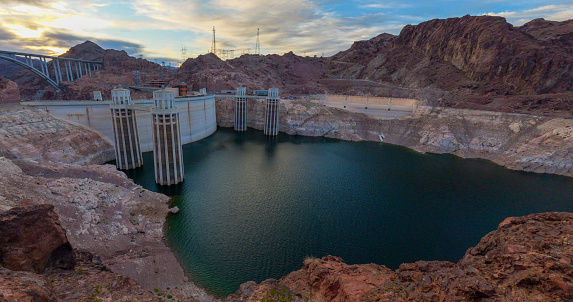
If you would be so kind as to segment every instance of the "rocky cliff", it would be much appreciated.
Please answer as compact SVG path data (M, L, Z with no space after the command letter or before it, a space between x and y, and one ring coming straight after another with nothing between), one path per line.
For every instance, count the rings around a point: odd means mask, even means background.
M372 141L380 141L380 135L384 138L384 142L404 146L421 152L448 153L467 158L480 158L487 159L512 169L545 173L573 176L573 120L569 119L473 110L419 106L413 116L393 120L389 120L337 108L326 107L317 102L281 100L280 109L280 131L288 134L312 136L322 136L355 141L365 140ZM217 121L219 126L230 128L233 124L234 103L232 98L217 99ZM257 129L262 129L264 120L264 101L250 100L248 104L248 126Z
M101 135L91 130L59 120L37 110L19 106L3 106L0 115L0 140L2 144L0 160L0 211L14 211L20 207L46 204L53 205L53 212L58 215L61 227L79 259L79 265L83 272L87 270L103 278L117 278L115 283L110 280L102 280L98 283L87 283L89 279L77 275L78 284L61 283L62 290L71 296L76 292L86 294L96 292L98 297L113 297L109 289L114 287L119 291L141 287L155 294L155 300L158 294L192 300L209 301L213 300L205 292L186 280L183 270L172 252L163 241L163 229L166 217L170 211L167 196L143 189L111 165L98 165L111 158L103 154L113 155L112 147ZM27 240L22 231L9 238L20 238L28 243L20 250L35 251L31 257L36 259L41 254L44 260L50 252L39 252L51 246L40 240ZM51 271L44 273L71 279L75 273ZM41 231L32 224L26 227L36 231ZM0 256L5 260L16 259L15 256L5 257ZM42 261L35 272L46 266ZM4 265L12 270L20 266ZM54 245L62 243L56 240L50 240ZM7 272L6 276L21 278ZM0 213L0 230L3 217ZM51 297L58 298L57 291Z
M486 235L477 246L470 248L459 262L455 263L443 261L423 261L402 264L396 272L380 265L372 264L348 265L339 257L328 256L321 259L306 259L302 268L278 280L270 279L259 284L252 282L244 283L235 294L228 297L226 301L271 301L276 298L285 301L464 301L567 301L573 298L572 260L573 254L573 213L545 213L516 218L508 218L502 222L496 230Z
M197 91L202 88L206 88L210 91L217 91L235 88L241 86L247 87L249 91L260 89L264 90L273 87L279 88L284 93L311 94L324 92L317 80L322 78L330 64L326 59L320 58L301 57L290 52L281 56L275 54L262 56L254 55L243 55L238 58L224 61L213 54L201 55L197 58L189 59L181 65L176 77L176 84L183 81L190 85L190 88Z
M449 63L465 73L471 80L482 81L487 84L501 86L509 92L517 92L528 94L572 91L571 81L573 76L571 68L573 58L567 49L558 44L548 43L515 28L502 17L484 16L475 17L471 16L465 16L461 18L452 18L444 20L437 19L421 23L415 26L406 25L394 43L410 48L420 50L426 56L431 56Z

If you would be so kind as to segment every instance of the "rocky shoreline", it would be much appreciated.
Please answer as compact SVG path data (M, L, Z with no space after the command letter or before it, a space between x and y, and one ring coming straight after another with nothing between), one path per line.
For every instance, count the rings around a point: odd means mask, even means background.
M520 217L513 217L505 219L496 230L484 236L478 245L468 249L464 257L457 263L442 261L419 261L415 263L403 263L395 272L382 265L372 264L348 265L341 258L330 256L319 259L306 259L301 269L291 273L279 280L270 279L258 284L251 282L244 283L237 292L227 298L228 302L249 301L271 301L275 299L282 301L545 301L571 301L573 297L573 266L571 261L573 254L573 213L544 213Z
M380 141L380 135L384 138L384 142L406 147L420 152L447 153L466 158L477 158L489 160L511 169L542 173L555 174L573 177L573 119L534 116L530 115L464 109L418 106L412 116L391 120L342 109L323 106L319 101L280 100L280 131L292 135L321 136L353 141ZM221 98L216 100L217 124L222 127L233 127L234 105L232 98ZM247 123L248 127L262 130L264 118L264 100L250 100L248 106Z

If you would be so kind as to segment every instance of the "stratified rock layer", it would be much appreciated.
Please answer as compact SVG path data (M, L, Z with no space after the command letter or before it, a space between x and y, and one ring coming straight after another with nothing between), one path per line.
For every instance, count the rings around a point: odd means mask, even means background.
M515 218L508 218L499 225L498 229L485 236L476 247L470 248L458 263L442 261L419 261L415 263L402 264L398 270L393 271L383 266L372 264L348 265L340 258L329 256L319 259L306 259L302 269L291 273L278 281L268 280L258 285L251 282L243 284L236 294L229 296L228 301L259 301L261 297L291 295L291 301L567 301L573 298L573 213L544 213Z
M53 290L50 286L48 280L43 276L28 272L18 272L3 268L0 267L0 301L50 302L54 301L53 294Z
M47 113L35 108L16 105L5 105L0 107L0 155L15 160L30 160L38 162L52 162L72 164L98 164L107 162L115 158L112 142L100 133L83 126L69 123L53 117Z

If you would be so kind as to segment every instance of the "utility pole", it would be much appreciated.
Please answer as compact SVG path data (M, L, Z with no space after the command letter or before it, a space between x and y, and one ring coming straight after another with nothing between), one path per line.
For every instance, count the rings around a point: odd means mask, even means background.
M259 32L259 27L257 30L257 37L256 41L255 54L257 55L261 55L260 45Z
M215 26L213 26L213 37L212 42L211 53L216 54L216 47L215 30Z

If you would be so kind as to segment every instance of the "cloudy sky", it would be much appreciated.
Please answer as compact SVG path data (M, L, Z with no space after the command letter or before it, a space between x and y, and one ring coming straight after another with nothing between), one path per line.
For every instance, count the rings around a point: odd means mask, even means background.
M86 40L94 41L104 48L123 49L131 55L160 60L172 59L174 63L182 58L182 48L186 47L186 57L192 57L209 52L212 38L212 27L216 28L217 49L235 50L236 55L242 52L255 50L257 28L260 29L261 52L282 54L289 51L302 55L331 55L350 46L353 41L371 38L382 32L398 34L404 25L415 24L431 19L489 14L503 16L514 25L520 25L534 18L542 18L559 21L573 19L573 0L557 1L524 0L516 1L492 0L469 1L463 0L404 0L400 1L342 0L158 0L0 0L0 50L8 50L55 55L63 53L69 48Z

